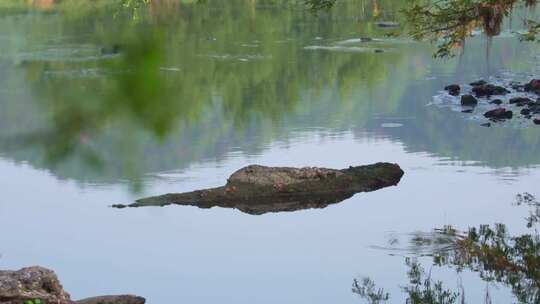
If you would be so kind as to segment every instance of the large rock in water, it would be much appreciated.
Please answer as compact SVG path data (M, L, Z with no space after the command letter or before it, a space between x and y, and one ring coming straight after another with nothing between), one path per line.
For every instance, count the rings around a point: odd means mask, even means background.
M177 205L189 205L204 208L210 208L215 206L233 208L249 214L261 214L270 212L293 211L312 208L323 208L327 206L344 200L359 192L373 191L390 186L397 185L404 173L397 164L383 163L379 163L371 165L354 167L340 170L314 167L302 168L280 167L268 167L256 165L247 166L233 173L228 180L226 185L221 187L182 193L173 193L141 199L130 205L117 204L112 206L118 208L133 207Z
M144 304L146 299L139 297L130 295L110 296L106 296L90 298L78 301L71 300L70 295L64 290L55 273L51 270L37 266L33 266L14 271L0 271L0 304L26 304L29 300L36 304L38 299L42 304Z

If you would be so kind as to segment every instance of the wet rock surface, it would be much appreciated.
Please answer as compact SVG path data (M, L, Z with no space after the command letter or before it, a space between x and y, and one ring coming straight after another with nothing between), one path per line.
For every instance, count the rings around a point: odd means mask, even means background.
M510 92L506 89L506 88L489 84L485 84L483 85L473 86L472 91L474 93L476 97L488 97L496 95L505 95Z
M130 295L110 296L105 296L90 298L78 301L71 300L70 294L65 291L54 271L38 266L33 266L14 271L0 271L0 304L25 304L31 301L35 304L38 299L41 303L48 304L142 304L146 303L144 298Z
M461 97L461 105L464 106L474 106L478 104L478 101L474 96L470 95L464 95L462 96Z
M351 197L356 193L373 191L386 187L397 185L404 173L397 164L383 163L379 163L371 165L352 167L342 170L312 167L302 168L280 167L268 167L256 165L251 165L238 170L230 176L225 186L182 193L173 193L141 199L130 205L118 204L111 206L116 208L176 205L187 205L202 208L221 207L237 209L245 213L256 215L272 212L292 211L315 208L323 208Z
M453 96L459 96L460 94L460 90L461 90L460 86L456 84L451 84L453 85L449 85L444 88L444 89L449 92L447 93Z
M485 117L490 119L493 120L498 120L511 119L513 116L513 112L505 109L503 108L498 108L493 110L487 111L484 115Z
M510 104L516 104L516 105L521 107L527 105L532 104L533 102L530 98L524 97L513 97L515 98L511 98L509 101Z
M540 95L540 79L533 79L528 83L524 85L524 90L527 92L532 92L538 95Z

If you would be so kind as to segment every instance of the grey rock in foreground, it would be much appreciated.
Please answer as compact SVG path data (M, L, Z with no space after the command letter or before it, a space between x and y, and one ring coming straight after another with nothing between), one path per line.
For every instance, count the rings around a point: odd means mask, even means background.
M371 165L352 167L342 170L312 167L304 168L278 167L269 167L253 165L242 168L231 175L225 186L182 193L173 193L141 199L130 205L117 204L112 206L116 208L179 205L188 205L203 208L219 207L234 208L246 213L256 215L273 212L293 211L314 208L323 208L331 204L337 203L351 197L356 193L374 191L386 187L397 185L404 173L397 164L383 163L378 163Z
M57 277L53 271L36 266L19 269L18 271L0 271L0 303L10 303L14 304L23 303L30 300L38 299L50 303L71 303L69 294L65 292Z
M51 270L37 266L33 266L14 271L0 271L0 303L5 304L24 304L31 300L34 304L38 299L40 303L49 304L144 304L146 299L139 297L130 295L110 296L106 296L90 298L78 301L71 300L70 295L64 290L55 273Z

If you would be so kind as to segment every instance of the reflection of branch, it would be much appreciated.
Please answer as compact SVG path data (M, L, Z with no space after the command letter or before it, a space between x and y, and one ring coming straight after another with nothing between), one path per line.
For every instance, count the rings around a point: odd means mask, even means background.
M472 35L473 28L482 28L485 34L489 36L494 36L499 34L503 18L509 14L519 0L493 0L471 1L458 0L442 1L430 1L419 3L419 0L412 0L412 6L403 11L409 23L411 30L411 34L416 40L427 39L434 41L442 37L443 42L438 45L437 57L441 57L452 56L452 50L463 45L464 40ZM537 1L525 1L523 5L530 6Z
M478 273L481 279L487 282L498 282L507 285L512 291L519 303L540 303L540 235L537 228L540 223L540 203L532 194L524 193L516 196L516 205L531 207L530 215L527 219L527 228L531 229L528 233L517 235L510 235L505 224L485 225L470 228L467 232L458 231L449 225L429 233L414 233L410 240L414 257L432 255L434 265L454 267L458 273L465 269ZM443 303L454 303L454 295L462 295L459 297L463 303L465 293L460 282L457 292L453 293L443 289L440 282L431 282L429 271L427 275L421 266L414 259L406 258L406 262L409 267L408 275L411 283L402 289L411 297L419 301L412 301L406 303L441 303L420 301L427 293L438 293L447 295L449 300ZM491 303L489 289L486 289L485 299L487 303ZM371 284L365 284L365 290L375 290L374 286L370 289ZM428 250L431 254L424 254Z
M389 293L385 292L383 288L377 288L374 282L368 277L363 277L360 284L356 277L353 281L352 292L367 300L369 304L379 304L388 301L390 296Z

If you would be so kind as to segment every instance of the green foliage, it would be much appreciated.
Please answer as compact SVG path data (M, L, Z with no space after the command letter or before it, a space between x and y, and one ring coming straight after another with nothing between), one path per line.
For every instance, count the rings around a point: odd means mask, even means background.
M46 302L39 299L34 299L32 300L28 300L23 303L25 304L46 304Z

